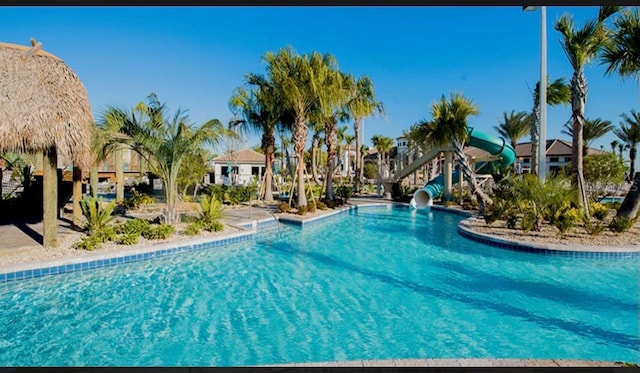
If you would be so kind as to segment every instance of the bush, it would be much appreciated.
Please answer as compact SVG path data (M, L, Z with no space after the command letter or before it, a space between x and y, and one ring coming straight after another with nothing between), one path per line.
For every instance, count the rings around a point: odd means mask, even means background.
M504 217L505 217L506 223L507 228L512 229L516 229L516 226L519 218L518 215L517 211L514 209L508 209L506 213Z
M601 221L603 221L607 216L609 212L609 208L600 203L590 203L589 208L592 216Z
M303 215L308 212L308 207L304 205L300 206L298 206L296 212L299 215Z
M615 216L611 222L610 221L609 228L614 232L619 233L627 231L635 224L637 218L631 218Z
M107 226L93 233L92 237L96 237L95 238L98 242L103 243L110 241L111 241L116 238L116 233L114 228L110 226Z
M145 219L135 219L130 219L126 221L122 224L116 227L116 233L121 234L135 234L140 235L148 233L151 228L151 222Z
M87 221L85 228L89 233L90 235L107 226L108 223L113 219L112 214L115 207L115 202L111 202L103 207L102 199L97 200L93 197L85 197L80 201L82 212Z
M507 200L496 198L493 205L487 209L488 211L484 217L486 224L490 225L499 219L501 219L510 206L510 204Z
M594 222L589 221L585 221L584 224L584 228L589 235L595 236L599 235L605 228L606 227L603 223L598 221Z
M210 232L217 232L222 231L224 230L224 226L221 222L217 221L214 221L210 223L204 223L202 222L200 223L203 229Z
M189 223L187 227L184 232L188 235L193 236L195 236L199 234L202 228L202 226L200 222L196 221Z
M166 224L162 224L157 226L150 228L142 232L142 236L147 239L154 240L166 239L174 232L175 228L171 225Z
M315 213L317 211L317 207L315 202L312 202L311 204L307 206L307 211L311 213Z
M136 209L143 205L147 205L151 204L155 202L154 198L146 194L137 192L134 188L131 191L131 196L124 199L122 203L127 209Z
M566 234L574 225L580 218L580 210L573 208L563 208L555 213L553 221L553 225L559 230L561 235Z
M118 236L115 240L116 243L122 245L131 245L136 244L140 236L140 235L135 233L131 233L129 234L123 234Z
M83 238L77 243L73 246L77 249L83 250L92 251L98 248L101 242L96 238L97 237L92 235Z
M336 195L343 199L345 202L349 200L348 199L352 197L354 192L354 188L350 186L344 185L338 187L336 191Z
M538 218L534 211L532 210L528 210L523 213L521 224L522 230L526 233L534 229Z
M282 202L278 205L279 212L291 212L291 207L288 203Z
M223 207L221 203L216 199L213 196L203 195L199 202L200 208L200 212L198 218L204 225L210 225L221 217L223 212Z
M328 207L324 202L320 201L319 200L316 204L316 207L321 210L323 210L323 211L328 209Z

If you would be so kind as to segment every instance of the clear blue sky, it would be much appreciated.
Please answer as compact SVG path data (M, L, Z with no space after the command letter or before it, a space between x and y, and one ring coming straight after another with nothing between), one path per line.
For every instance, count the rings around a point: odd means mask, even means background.
M227 102L234 88L243 84L246 72L264 73L262 57L266 51L274 51L290 45L301 54L315 51L334 54L342 71L358 76L367 75L373 80L377 96L385 105L386 117L365 119L365 140L369 146L371 135L380 134L395 138L417 121L429 118L430 105L442 95L460 91L479 106L481 114L470 119L470 125L492 134L504 111L529 111L533 108L531 91L540 75L540 12L523 12L519 6L488 7L280 7L3 7L0 12L0 41L27 45L32 36L43 43L43 48L63 59L85 84L94 113L98 116L106 105L132 106L154 92L174 111L179 107L186 108L196 124L215 117L225 123L232 117ZM604 76L604 68L595 61L585 69L589 90L585 116L610 120L618 126L621 113L637 110L640 101L636 81ZM572 70L559 42L560 37L553 24L565 12L571 13L580 27L586 19L597 16L598 7L547 7L548 73L551 79L562 77L571 78ZM567 138L559 131L570 116L570 106L548 108L548 138ZM615 136L611 134L595 143L608 149ZM259 143L256 137L246 141L247 147Z

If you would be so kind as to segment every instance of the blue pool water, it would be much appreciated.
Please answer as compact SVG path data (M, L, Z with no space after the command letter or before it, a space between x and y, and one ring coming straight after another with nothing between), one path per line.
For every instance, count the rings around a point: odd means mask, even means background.
M226 246L82 272L0 284L0 366L46 365L139 366L174 366L249 365L365 359L438 358L505 358L586 359L639 362L639 263L636 259L614 260L574 259L508 251L472 242L455 233L461 217L441 212L422 213L404 208L376 207L349 212L302 228L283 225L258 235L256 239Z

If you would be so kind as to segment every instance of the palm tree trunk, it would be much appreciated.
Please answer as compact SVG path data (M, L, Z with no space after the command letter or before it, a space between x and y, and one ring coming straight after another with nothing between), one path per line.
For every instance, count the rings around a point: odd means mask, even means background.
M325 175L326 185L326 192L325 196L326 200L334 200L333 183L333 174L335 170L332 164L336 155L336 146L335 123L332 119L326 123L325 128L325 145L327 146L326 177Z
M581 197L579 201L587 216L589 216L588 206L588 202L584 188L583 169L583 140L584 116L587 92L587 84L582 70L576 70L573 75L571 83L571 96L573 125L572 152L572 163L571 172L573 185L576 186Z
M116 183L116 202L122 202L124 199L124 169L123 152L122 145L119 144L115 150L115 161Z
M73 170L73 196L72 200L73 220L73 224L78 227L80 227L82 223L82 213L80 205L80 201L82 198L82 170L76 165L74 165Z
M177 190L177 183L171 182L170 177L163 177L163 181L165 192L165 207L164 216L166 224L172 224L177 222L177 211L176 207L178 191Z
M533 115L532 115L530 132L531 140L531 164L530 173L537 176L538 162L539 135L540 117L540 109L541 111L539 100L535 100L534 104Z
M636 217L640 208L640 172L635 174L635 175L630 189L617 212L617 217L622 217L631 219Z
M304 185L305 184L304 169L304 152L308 134L307 127L304 118L298 117L296 120L293 130L292 139L294 143L294 148L297 158L296 172L297 174L297 206L306 206L307 202Z
M360 193L361 175L361 170L363 167L361 156L360 131L360 120L356 118L354 122L354 131L356 151L355 173L354 190L355 193Z
M463 151L463 146L461 142L454 141L454 151L460 163L460 167L465 179L468 183L472 191L477 197L478 202L480 206L480 214L484 216L485 207L493 205L493 201L485 191L477 185L477 180L474 173L469 164L468 160L465 155Z
M91 166L90 173L90 192L92 197L97 199L98 195L98 185L99 181L98 174L98 166L99 165L95 164Z
M635 149L636 144L630 144L632 145L630 148L629 154L630 160L630 165L629 178L630 180L634 180L635 169L636 147Z
M319 139L317 136L314 136L312 140L311 155L311 162L312 174L314 181L317 185L321 185L321 182L319 178L318 172L316 167L318 162L317 158Z
M265 188L263 198L265 202L273 202L272 184L273 178L273 174L272 170L275 151L275 138L272 130L265 130L263 137L263 150L265 153L265 166L266 168L264 178L264 182Z

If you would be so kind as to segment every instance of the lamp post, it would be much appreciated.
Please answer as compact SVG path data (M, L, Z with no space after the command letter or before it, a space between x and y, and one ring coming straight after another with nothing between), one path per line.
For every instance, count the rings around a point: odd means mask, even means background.
M541 59L540 66L540 87L539 91L540 107L540 120L538 158L538 168L537 172L539 180L544 180L546 177L546 135L547 113L547 62L546 29L546 6L540 6L541 22L541 50L540 55ZM533 11L537 10L538 6L522 6L523 11Z

